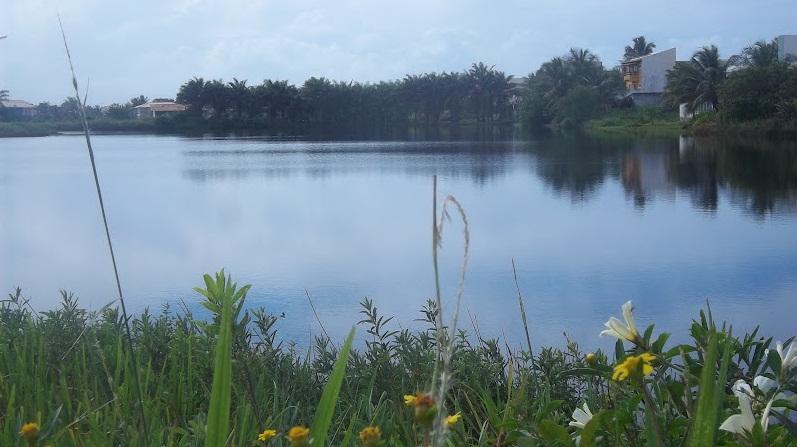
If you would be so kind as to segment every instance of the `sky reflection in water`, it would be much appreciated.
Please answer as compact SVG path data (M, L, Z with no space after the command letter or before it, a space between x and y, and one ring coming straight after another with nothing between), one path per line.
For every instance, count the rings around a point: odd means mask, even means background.
M642 324L655 322L658 329L683 332L707 298L718 317L731 319L740 330L761 322L766 333L782 338L794 334L797 284L797 147L776 143L665 138L551 138L534 141L477 142L320 142L214 139L147 136L97 136L94 142L124 288L134 310L182 301L200 313L193 287L201 284L200 274L224 267L241 283L253 283L249 304L287 315L280 325L283 336L304 345L319 331L304 295L309 292L328 331L339 337L358 319L358 302L366 295L403 327L417 327L418 310L433 293L430 247L431 175L438 174L440 194L454 194L466 209L471 225L471 261L465 292L465 328L477 324L484 337L508 337L513 345L523 340L510 262L515 257L535 344L563 344L563 331L587 348L610 345L597 337L602 324L627 299L633 299ZM37 139L0 139L0 289L8 291L19 284L38 310L56 306L59 287L74 291L85 305L96 308L114 299L114 287L87 157L80 137L62 136ZM454 296L461 246L461 226L456 222L446 231L441 262L446 299Z

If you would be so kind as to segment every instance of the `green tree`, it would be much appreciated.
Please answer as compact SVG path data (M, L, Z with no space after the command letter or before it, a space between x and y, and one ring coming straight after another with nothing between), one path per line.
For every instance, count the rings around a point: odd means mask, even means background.
M780 63L778 56L778 52L777 41L765 42L767 41L760 40L749 46L743 50L739 61L741 66L764 67Z
M719 97L722 108L722 116L726 119L738 121L744 121L760 119L797 119L797 67L782 63L761 66L757 65L733 72L720 88Z
M624 58L627 61L639 57L650 54L653 52L656 46L654 42L647 42L645 36L638 36L633 39L633 44L625 47Z
M665 91L666 97L674 104L687 103L689 109L693 111L703 104L710 104L715 110L720 108L718 90L727 77L729 68L739 62L738 56L734 56L726 60L721 60L717 46L711 45L702 48L693 54L690 60L682 63L676 63L674 67L667 72L667 85Z
M533 74L529 76L527 94L521 107L521 115L526 123L536 126L552 123L563 124L566 120L568 125L581 123L602 107L607 107L613 104L617 95L623 88L622 78L617 70L606 70L598 57L586 49L572 48L566 56L556 57L545 63Z
M494 66L488 66L481 62L472 64L471 68L466 72L465 77L466 83L468 87L468 96L478 121L482 122L487 121L493 121L497 115L502 115L503 110L508 108L508 100L509 82L512 76L507 76L505 73L495 69Z
M104 114L110 118L117 119L129 119L132 114L132 103L129 102L125 104L121 104L115 103L108 106Z
M143 95L139 95L138 97L134 97L129 100L129 103L131 107L135 107L144 104L148 101L147 97Z
M206 87L208 83L202 77L195 77L180 86L180 87L176 97L177 101L187 106L187 112L198 115L202 113L204 107L207 103L207 96Z

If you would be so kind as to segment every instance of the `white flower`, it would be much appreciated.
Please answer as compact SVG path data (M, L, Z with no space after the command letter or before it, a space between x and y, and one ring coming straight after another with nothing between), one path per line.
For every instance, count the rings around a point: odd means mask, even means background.
M744 396L750 398L754 396L752 389L744 380L740 379L733 384L732 388L732 392L738 397Z
M755 418L752 411L752 400L754 396L752 388L742 379L736 381L732 387L732 390L739 400L741 414L731 415L720 427L720 429L742 435L745 431L750 432L755 422ZM783 408L781 407L773 407L773 403L777 400L786 398L785 394L779 393L769 399L762 414L760 421L764 432L766 431L770 422L776 423L775 417L769 415L773 408ZM777 388L777 382L764 376L756 376L754 379L754 386L766 394L772 390Z
M782 369L784 372L788 372L790 368L797 367L797 346L792 342L788 345L788 349L784 352L784 347L782 343L778 342L776 345L776 349L781 359Z
M635 343L641 339L640 335L635 325L633 315L633 306L631 301L627 301L622 307L623 316L625 320L625 324L618 319L612 316L604 325L608 328L602 331L600 335L609 335Z
M765 394L767 394L778 386L777 381L760 375L755 377L753 382L754 386L760 390Z
M719 428L722 430L741 435L745 434L747 432L751 432L756 421L753 415L750 397L744 392L741 391L737 393L736 387L739 383L738 380L734 387L734 392L738 397L741 413L732 415L725 420ZM749 385L745 384L744 385L749 389Z
M582 408L576 408L573 413L572 416L573 421L569 422L569 426L576 427L581 429L585 428L585 425L592 419L593 415L586 403L585 402Z

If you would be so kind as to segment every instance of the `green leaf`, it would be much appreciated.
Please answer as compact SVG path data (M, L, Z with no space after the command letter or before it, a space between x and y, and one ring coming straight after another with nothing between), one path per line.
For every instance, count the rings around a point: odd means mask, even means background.
M625 353L624 346L621 340L619 339L618 339L615 345L615 360L616 362L621 360L621 359L625 357Z
M218 337L215 349L215 353L212 384L205 447L224 447L229 434L229 420L231 400L232 352L232 335L234 320L234 312L233 307L236 296L235 290L236 286L229 277L225 278L223 270L216 274L215 282L208 274L203 277L207 288L202 295L206 296L209 302L221 303L221 311ZM243 289L248 290L248 286Z
M708 335L708 342L705 354L695 415L687 445L689 447L710 447L715 445L715 441L719 418L723 408L723 400L724 386L730 359L730 353L733 342L730 333L726 339L719 371L715 377L716 368L719 352L718 342L720 335L713 326Z
M653 344L652 348L653 352L658 354L662 352L663 348L670 336L670 334L665 332L665 333L660 334L656 341Z
M575 376L592 376L605 377L613 372L613 368L607 365L596 365L593 367L587 367L573 368L563 371L558 374L558 378L563 378Z
M331 425L340 390L344 379L349 355L353 341L355 330L353 326L335 363L332 372L326 385L325 386L315 414L311 428L311 434L314 446L325 446L326 438Z
M557 442L572 446L573 442L567 430L563 427L550 420L543 420L538 427L540 434L545 441L552 443Z

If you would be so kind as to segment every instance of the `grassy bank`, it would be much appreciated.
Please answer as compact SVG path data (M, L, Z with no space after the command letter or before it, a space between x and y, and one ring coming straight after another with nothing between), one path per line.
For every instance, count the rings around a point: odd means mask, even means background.
M501 340L487 340L462 332L455 339L451 366L442 370L451 380L451 389L441 400L425 394L439 384L440 347L449 343L440 328L436 306L431 301L418 313L423 328L416 331L402 329L367 300L362 303L362 320L356 324L365 344L349 353L340 341L318 335L310 353L304 353L279 338L280 318L262 309L242 311L246 290L235 299L226 297L210 281L203 304L216 316L209 321L198 320L187 307L144 313L132 320L133 350L126 346L120 312L110 307L91 312L81 309L75 297L63 291L61 308L37 313L18 290L0 304L0 445L114 446L119 445L199 446L219 437L231 446L274 445L306 446L328 434L326 445L409 446L426 445L523 446L626 445L631 446L796 445L793 421L794 393L797 389L797 360L757 333L736 336L715 326L710 313L701 313L692 326L690 344L668 344L668 335L649 329L637 333L631 308L624 308L625 322L610 320L608 335L618 337L615 352L584 353L573 340L563 348L508 347ZM226 390L230 411L227 417L216 396L224 395L219 376L225 351L230 363ZM136 362L143 398L139 401L131 362ZM334 372L338 358L345 360L345 376ZM750 404L754 418L742 420L734 414L745 414ZM230 425L219 430L219 417Z
M586 122L585 127L587 131L618 133L651 133L676 134L683 131L683 124L679 120L677 112L651 107L635 107L637 108L613 109L608 111L601 115Z
M697 116L689 122L686 128L690 134L703 136L724 135L749 137L770 136L797 136L797 120L764 119L745 121L736 121L723 119L720 113L706 113Z
M14 121L12 122L0 122L0 137L32 137L52 135L62 132L82 132L82 124L78 121ZM154 121L130 120L98 119L89 121L91 130L97 132L152 133L167 130Z
M24 122L0 122L0 138L5 137L37 137L51 135L56 133L56 127L50 123Z

